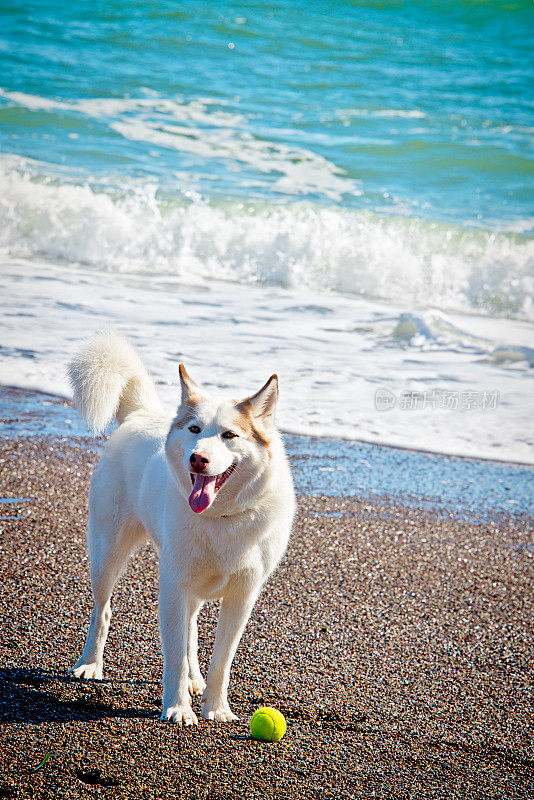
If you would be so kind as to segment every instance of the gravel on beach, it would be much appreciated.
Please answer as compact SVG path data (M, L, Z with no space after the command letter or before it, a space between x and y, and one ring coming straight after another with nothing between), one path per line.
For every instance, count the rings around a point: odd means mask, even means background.
M103 682L82 682L68 675L83 646L91 605L85 538L89 477L98 456L91 440L5 440L0 457L0 603L3 620L0 647L0 798L198 798L217 800L245 798L525 798L534 797L534 656L533 631L534 539L532 519L500 517L477 523L387 501L300 496L298 516L287 553L258 600L237 653L231 675L230 702L239 723L200 722L197 728L183 728L160 721L162 661L157 622L158 573L156 556L148 546L135 557L115 591ZM287 717L286 737L274 745L252 740L247 723L259 705L273 705ZM217 603L205 606L200 616L200 662L205 673L215 630Z

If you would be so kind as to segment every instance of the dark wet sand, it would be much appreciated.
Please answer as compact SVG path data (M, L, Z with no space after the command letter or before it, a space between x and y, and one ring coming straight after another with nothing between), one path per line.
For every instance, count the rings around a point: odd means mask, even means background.
M0 798L225 798L530 798L534 797L534 730L533 635L534 538L532 520L497 519L474 524L384 502L301 497L299 514L288 552L257 603L235 658L229 699L241 722L232 724L200 722L198 728L182 729L159 721L162 662L157 627L157 563L148 547L137 556L116 590L104 682L79 682L66 673L81 652L91 605L85 542L88 482L97 455L90 448L53 440L22 440L3 443L0 459L0 496L32 499L0 506L0 526L2 635L0 644L1 738ZM247 730L250 715L260 704L276 705L286 716L289 728L283 741L269 745L252 741ZM211 604L201 613L201 665L205 671L213 637L217 605Z

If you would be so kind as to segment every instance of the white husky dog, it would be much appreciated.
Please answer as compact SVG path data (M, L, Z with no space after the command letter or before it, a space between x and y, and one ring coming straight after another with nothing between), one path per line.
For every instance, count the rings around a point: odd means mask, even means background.
M231 663L260 589L285 551L294 515L295 499L288 462L273 418L278 395L277 376L273 375L257 393L238 402L211 397L195 384L180 363L181 402L174 418L166 414L140 358L124 338L109 330L88 341L68 366L77 408L95 431L102 430L113 417L119 422L93 475L90 488L88 536L94 604L84 651L72 671L78 677L102 679L104 649L111 616L110 595L132 552L150 538L160 555L160 625L164 659L162 719L189 725L198 723L190 701L190 694L202 694L202 716L221 721L237 720L230 708L227 695ZM197 653L197 616L204 601L221 598L221 605L213 652L205 683L200 671Z

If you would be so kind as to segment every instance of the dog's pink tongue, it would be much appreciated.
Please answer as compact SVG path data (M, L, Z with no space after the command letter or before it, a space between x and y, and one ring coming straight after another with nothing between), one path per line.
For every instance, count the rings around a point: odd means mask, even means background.
M215 497L215 484L217 476L208 476L196 475L195 482L191 493L189 497L189 504L192 510L196 513L201 513L211 505Z

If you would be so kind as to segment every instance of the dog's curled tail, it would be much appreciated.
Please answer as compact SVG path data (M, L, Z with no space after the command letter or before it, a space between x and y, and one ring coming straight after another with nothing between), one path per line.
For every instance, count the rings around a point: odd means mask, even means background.
M140 358L128 341L121 335L111 329L99 333L84 343L68 365L68 373L76 406L83 417L96 433L103 431L108 423L115 417L120 424L134 411L145 410L161 413L162 407L156 393L155 387Z

